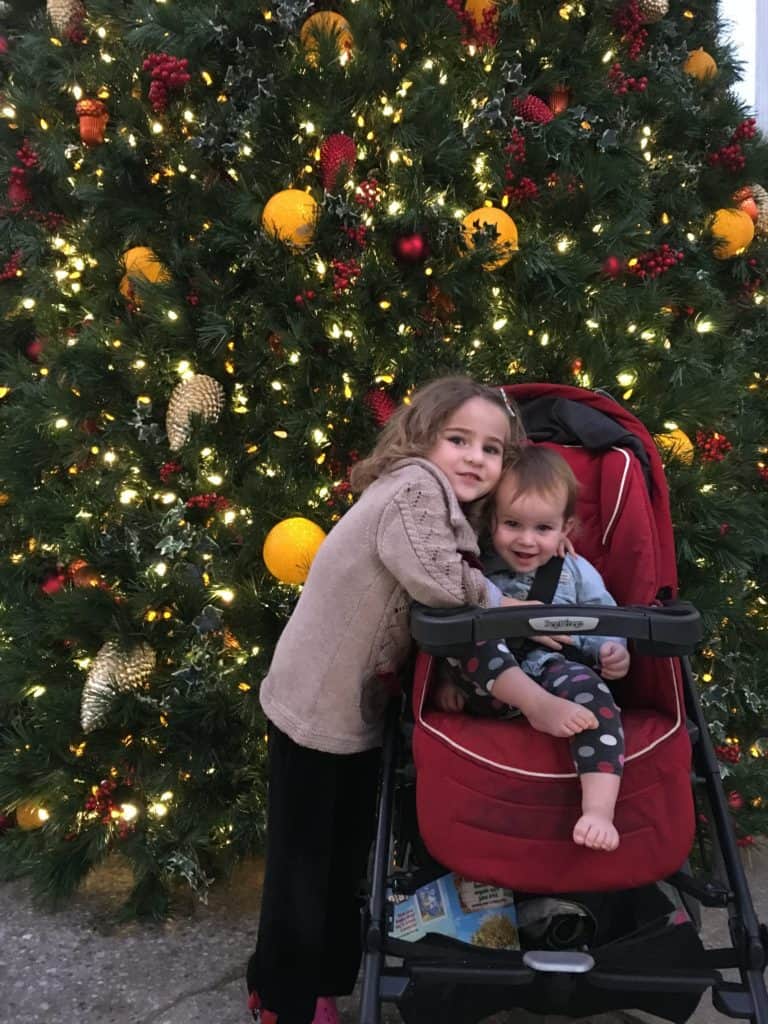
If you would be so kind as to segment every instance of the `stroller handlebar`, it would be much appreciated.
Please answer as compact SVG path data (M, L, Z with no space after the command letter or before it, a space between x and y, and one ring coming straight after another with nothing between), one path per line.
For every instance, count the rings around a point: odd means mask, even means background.
M455 609L436 609L413 603L411 611L411 633L421 649L433 655L447 656L465 653L468 646L481 641L528 637L549 634L571 634L625 637L634 641L634 648L638 654L663 657L690 655L703 636L700 614L694 606L686 602L674 601L659 606L533 605L492 608L466 607Z

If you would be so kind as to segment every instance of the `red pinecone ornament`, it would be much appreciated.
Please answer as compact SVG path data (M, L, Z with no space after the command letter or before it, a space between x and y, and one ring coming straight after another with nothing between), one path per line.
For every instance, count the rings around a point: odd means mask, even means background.
M323 188L329 192L333 191L342 173L348 174L352 171L356 157L356 146L354 140L344 133L336 133L325 139L320 148L320 169Z
M379 389L372 389L365 396L364 401L370 410L375 421L380 426L384 426L397 408L397 404L387 392Z
M554 116L553 112L549 106L541 99L533 95L522 98L518 97L513 99L512 106L515 114L523 118L525 121L542 124L546 124L553 120Z

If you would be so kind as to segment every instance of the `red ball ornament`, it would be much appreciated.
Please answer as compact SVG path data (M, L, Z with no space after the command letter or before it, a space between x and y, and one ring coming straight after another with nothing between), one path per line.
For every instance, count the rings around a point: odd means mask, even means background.
M619 277L623 272L625 268L624 261L617 256L611 255L606 258L602 265L602 273L606 276L613 278Z
M67 575L63 568L58 567L46 571L40 584L40 590L45 594L50 596L61 590L67 582Z
M416 232L415 233L397 238L393 245L394 256L402 263L415 264L423 263L428 258L430 250L428 241L423 234Z
M743 796L736 790L729 792L727 799L729 807L733 810L741 810L744 805L744 801Z
M45 343L44 339L37 337L29 342L26 346L24 351L27 358L31 361L36 363L39 362L42 355Z

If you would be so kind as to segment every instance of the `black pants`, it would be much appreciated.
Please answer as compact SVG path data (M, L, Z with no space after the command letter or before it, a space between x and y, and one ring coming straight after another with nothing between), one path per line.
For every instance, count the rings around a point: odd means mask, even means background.
M366 873L369 850L375 830L375 811L381 751L377 749L350 755L337 755L301 747L274 726L270 724L267 856L257 947L247 966L248 991L257 991L263 1008L277 1013L280 1024L311 1024L317 996L347 995L353 990L361 961L360 884Z

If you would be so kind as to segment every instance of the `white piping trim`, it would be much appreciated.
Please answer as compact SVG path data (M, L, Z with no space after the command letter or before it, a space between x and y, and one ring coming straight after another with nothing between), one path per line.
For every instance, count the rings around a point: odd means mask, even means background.
M612 450L620 452L625 457L625 465L620 482L618 494L615 503L614 509L603 535L601 543L605 546L607 540L619 511L621 504L631 465L631 460L629 452L625 449L612 446Z
M475 761L501 771L528 777L555 779L567 779L578 778L578 773L549 773L526 770L499 763L476 753L453 740L444 733L427 723L423 715L424 705L430 677L432 673L432 663L430 662L422 692L418 713L418 720L421 727L455 750ZM671 681L675 694L676 716L673 726L654 741L628 757L625 764L647 753L668 739L681 726L682 716L679 688L676 683L674 659L666 659L671 672Z

